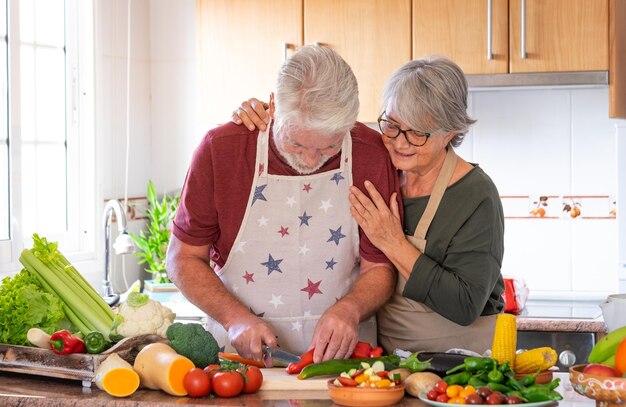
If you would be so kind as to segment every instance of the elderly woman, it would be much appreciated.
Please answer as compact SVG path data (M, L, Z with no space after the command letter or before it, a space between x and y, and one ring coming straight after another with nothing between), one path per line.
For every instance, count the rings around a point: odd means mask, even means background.
M453 148L460 145L470 125L476 122L467 115L467 82L461 69L449 59L437 57L411 61L395 72L385 86L383 98L384 111L378 120L383 140L393 164L399 171L405 218L402 224L397 206L388 207L371 183L365 183L369 198L357 188L351 187L352 214L370 239L392 261L399 272L395 295L378 313L379 339L386 350L401 349L444 351L455 346L481 353L490 348L497 314L503 310L501 265L503 256L504 217L498 192L493 182L478 165L469 163L456 155Z
M481 353L490 348L497 315L503 310L501 265L503 256L504 216L498 192L490 177L477 165L469 163L456 155L453 148L460 145L468 129L475 121L467 115L467 82L461 69L451 60L439 56L408 62L394 73L384 87L383 112L378 120L383 142L400 177L404 211L403 222L393 194L390 207L371 183L365 182L366 194L353 186L349 196L352 214L371 242L393 262L399 273L395 294L378 312L379 341L388 353L397 348L408 350L446 351L451 348L463 348ZM254 100L237 111L241 122L249 126L266 117Z

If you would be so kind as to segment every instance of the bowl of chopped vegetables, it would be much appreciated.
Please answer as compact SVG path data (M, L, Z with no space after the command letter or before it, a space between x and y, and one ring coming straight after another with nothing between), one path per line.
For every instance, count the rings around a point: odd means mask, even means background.
M376 362L371 365L362 362L360 369L351 369L347 372L343 372L340 376L335 379L329 379L328 384L329 394L332 400L337 404L347 406L357 406L372 407L389 405L397 403L404 397L405 389L399 375L390 375L389 371L385 370L383 362Z

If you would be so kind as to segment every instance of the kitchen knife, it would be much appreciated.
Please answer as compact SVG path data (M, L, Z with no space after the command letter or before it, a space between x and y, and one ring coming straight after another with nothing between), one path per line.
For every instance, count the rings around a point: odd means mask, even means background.
M301 363L301 357L282 350L278 348L273 349L263 344L263 360L266 367L287 367L291 363Z

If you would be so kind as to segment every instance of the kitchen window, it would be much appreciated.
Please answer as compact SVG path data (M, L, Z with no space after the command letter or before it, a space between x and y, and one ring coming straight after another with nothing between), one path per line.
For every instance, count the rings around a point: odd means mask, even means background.
M0 3L0 29L2 36L0 50L0 192L0 271L16 271L19 254L24 247L30 247L32 233L37 233L59 243L65 253L93 252L95 223L93 137L93 21L91 3L80 0L5 0Z

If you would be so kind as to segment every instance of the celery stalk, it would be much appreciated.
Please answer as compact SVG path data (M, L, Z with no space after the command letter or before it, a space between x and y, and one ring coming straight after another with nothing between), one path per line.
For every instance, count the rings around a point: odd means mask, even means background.
M94 301L105 313L112 320L115 316L112 310L93 287L76 269L58 249L58 244L55 242L48 242L47 239L35 234L33 236L34 245L31 252L45 264L49 266L55 272L65 274L72 278L81 288L84 292L88 294Z
M76 314L62 301L62 308L65 314L69 320L80 332L84 333L85 331L90 332L95 330L93 326L88 326L80 320ZM37 272L32 272L28 271L35 276L45 291L53 294L58 296L54 290L50 286L44 278Z
M92 324L96 331L100 331L107 338L113 321L91 297L87 294L68 276L63 273L55 273L34 254L30 250L23 250L19 260L26 268L29 272L38 274L47 282L54 292L76 315L85 325ZM90 332L82 332L86 335Z

